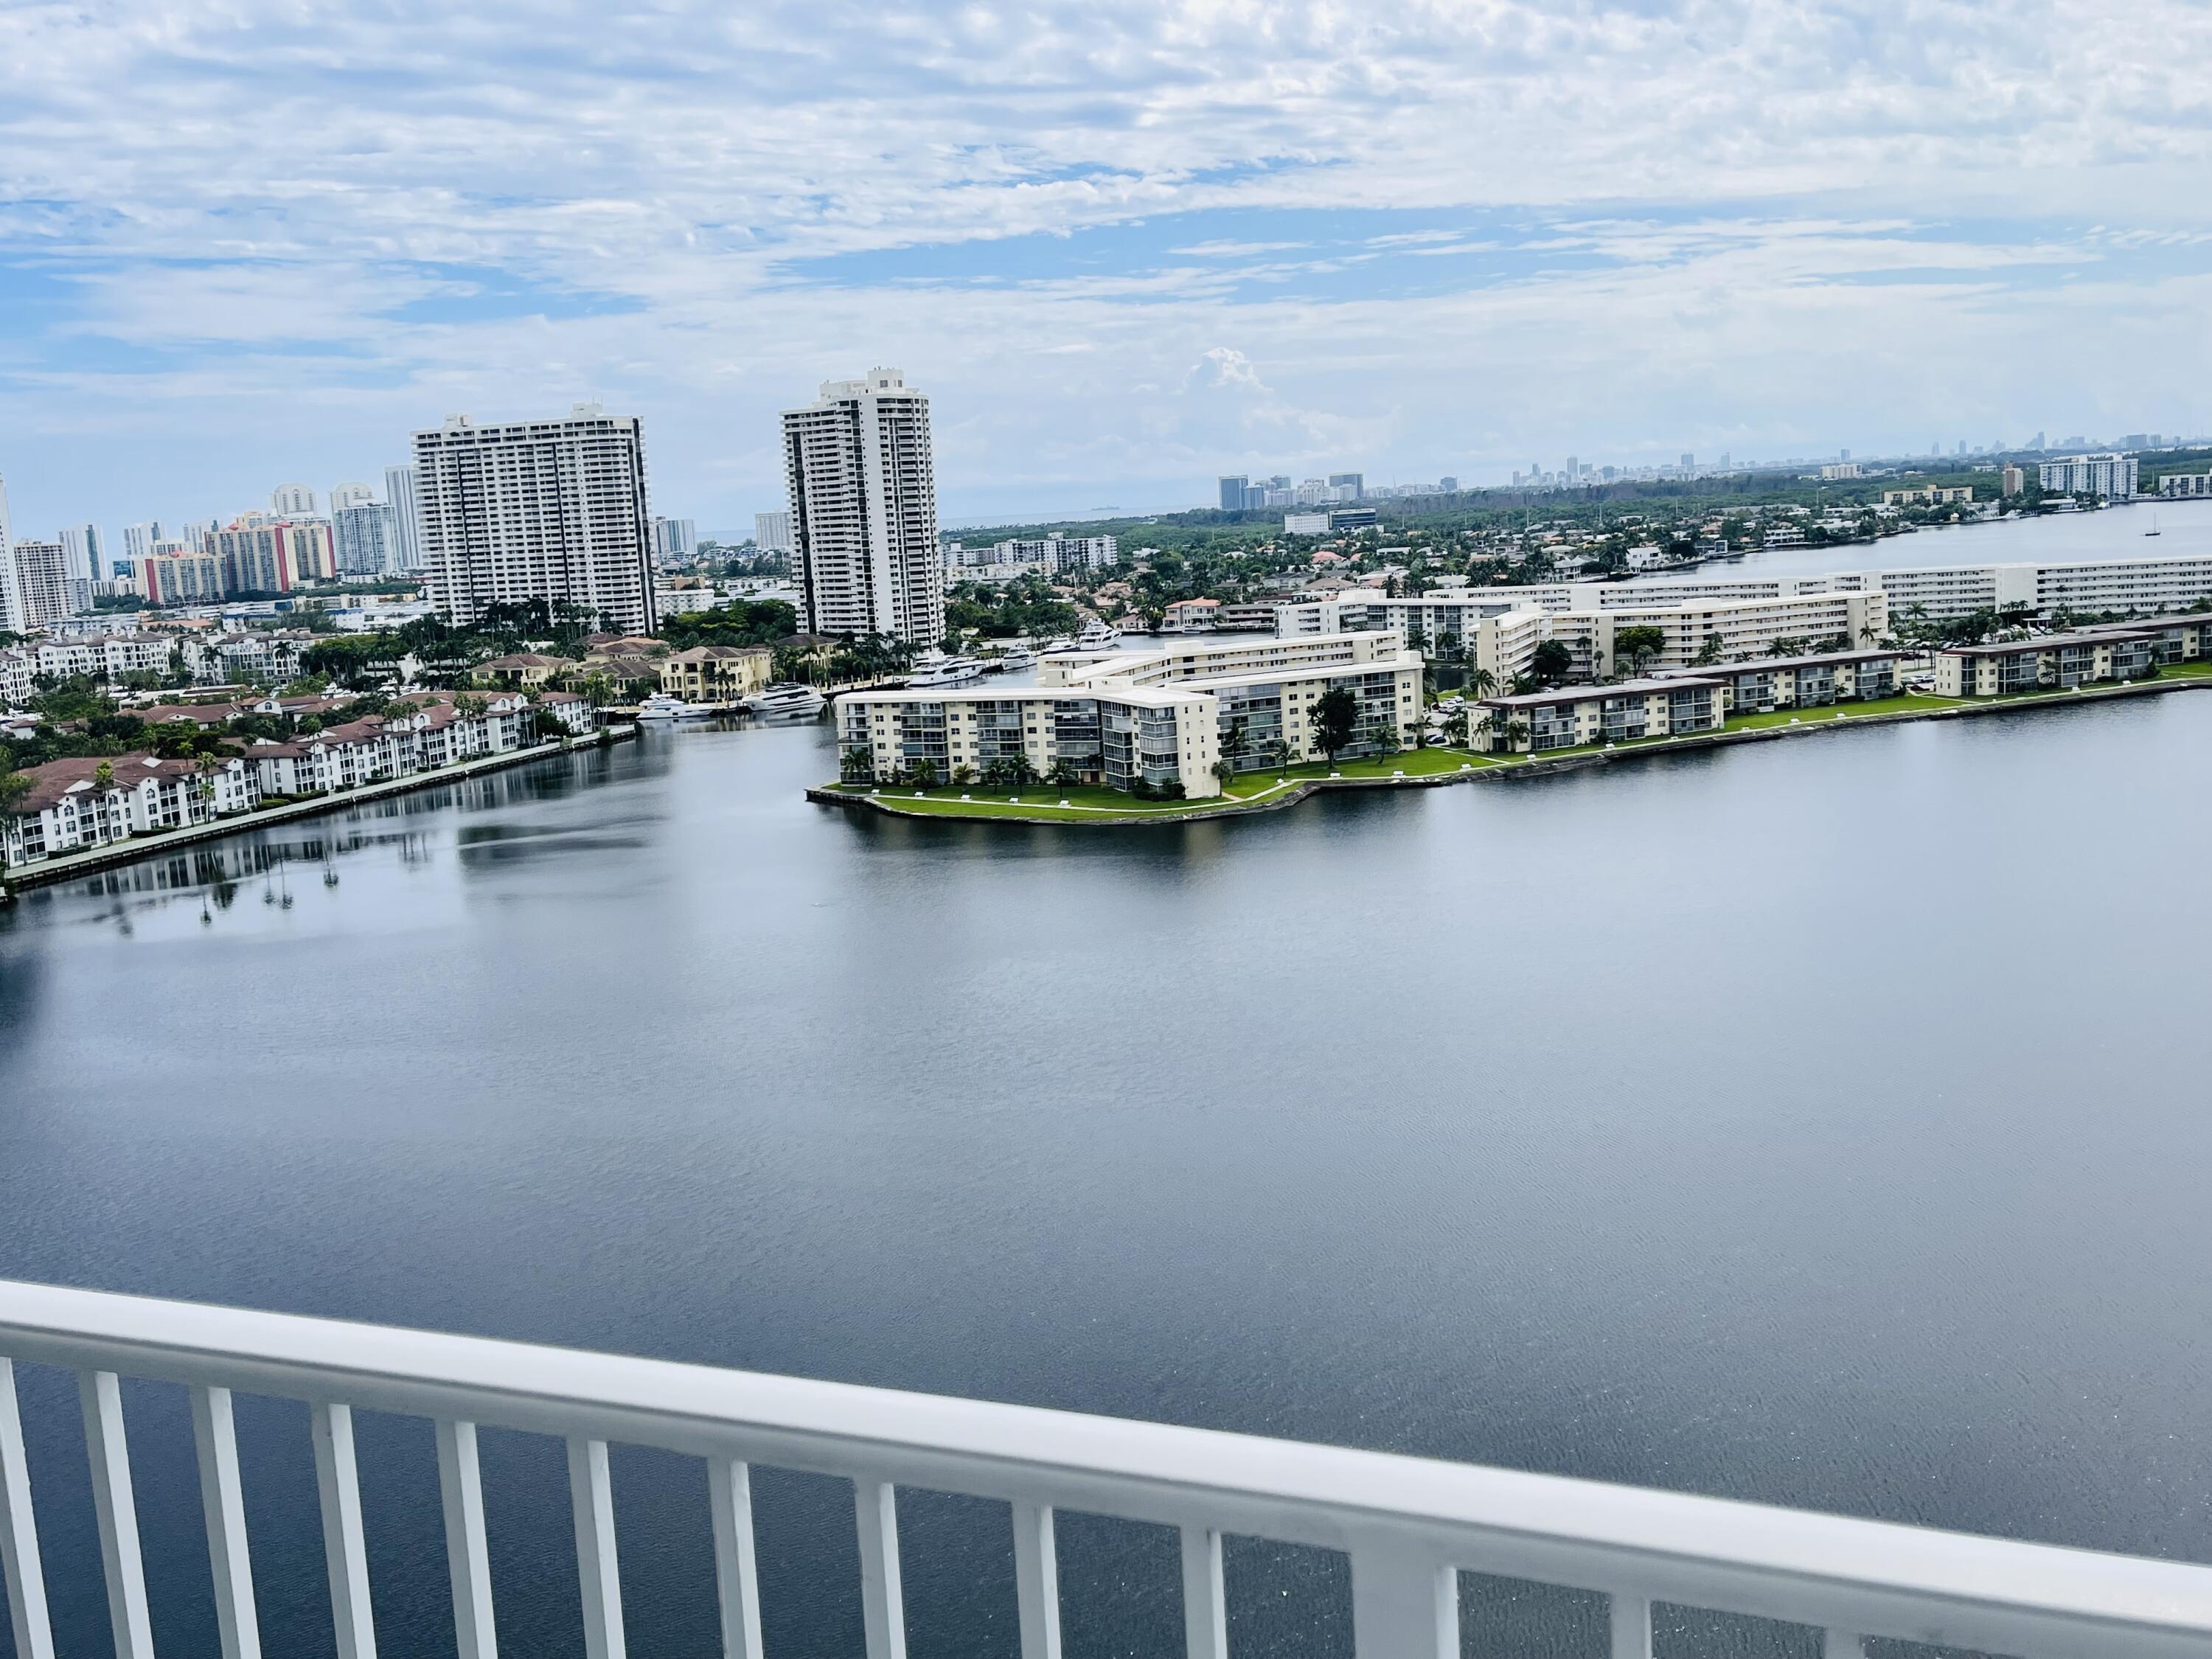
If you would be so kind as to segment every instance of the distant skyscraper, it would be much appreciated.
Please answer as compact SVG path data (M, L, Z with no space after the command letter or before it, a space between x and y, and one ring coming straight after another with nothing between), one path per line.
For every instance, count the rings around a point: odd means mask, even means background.
M1679 459L1681 470L1686 472L1694 470L1695 463L1694 454L1691 453L1683 453Z
M787 511L756 514L754 539L758 552L790 554L793 550L791 514Z
M0 479L0 631L20 633L27 631L29 625L18 579L13 550L12 530L3 477Z
M1243 509L1249 485L1249 477L1245 475L1220 476L1218 480L1219 507L1223 511L1240 511Z
M271 494L271 510L280 517L307 516L316 514L316 494L312 489L302 484L284 484L276 488Z
M333 515L343 508L364 505L375 501L374 491L366 483L353 482L334 485L330 493L330 507Z
M1849 462L1851 459L1850 451L1847 447L1840 450L1838 457L1839 461Z
M391 520L389 526L394 570L411 572L424 568L420 525L418 478L416 469L411 465L397 465L385 469L386 490Z
M906 386L900 370L876 368L865 379L823 383L816 404L783 413L782 428L793 533L806 629L823 635L877 634L933 647L945 632L945 599L939 540L927 398Z
M654 551L657 558L670 562L689 562L697 558L698 538L694 520L663 518L654 519Z
M76 613L76 607L72 602L72 582L67 568L65 551L60 541L13 541L11 562L22 629L44 629Z
M154 543L167 538L160 520L125 526L122 533L124 555L126 559L135 562L152 556Z
M101 532L96 526L87 524L67 526L60 532L59 542L64 550L65 575L69 580L88 581L105 578Z
M1328 482L1333 488L1340 490L1349 488L1350 495L1340 495L1337 499L1356 501L1364 498L1364 474L1358 472L1340 472L1329 475Z
M333 490L331 523L335 562L340 575L374 577L390 574L398 568L393 561L390 507L370 500L338 506L339 492Z
M634 416L610 416L597 404L578 404L567 418L480 426L460 415L414 435L422 542L432 602L441 619L458 625L471 623L495 603L568 602L621 632L647 633L656 625L652 575L652 526L640 422Z

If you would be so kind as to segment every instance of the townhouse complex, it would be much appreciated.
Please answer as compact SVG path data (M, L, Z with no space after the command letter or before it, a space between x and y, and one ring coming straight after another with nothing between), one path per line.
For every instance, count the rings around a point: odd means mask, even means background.
M550 719L574 730L589 722L581 699L553 693L533 706L520 694L469 699L425 692L398 700L381 714L335 725L283 741L253 741L241 755L171 759L144 753L58 759L24 770L30 789L0 815L0 840L10 868L142 836L212 823L277 801L313 797L419 774L526 747L538 737L538 721ZM143 711L148 718L220 725L246 713L300 716L331 707L337 700L269 700L239 704L184 706Z
M83 676L110 688L121 688L131 674L188 675L194 684L214 686L290 681L300 677L303 655L317 640L312 632L299 630L250 630L214 635L189 632L124 632L75 635L52 635L0 650L0 704L19 708L29 701L38 679L64 680Z
M839 737L848 780L887 782L1034 776L1201 799L1221 793L1216 766L1296 763L1322 757L1314 709L1330 690L1348 690L1358 709L1353 740L1340 751L1351 756L1401 747L1419 727L1424 660L1394 634L1358 632L1303 638L1178 640L1154 651L1055 654L1044 659L1038 685L849 692L837 701Z

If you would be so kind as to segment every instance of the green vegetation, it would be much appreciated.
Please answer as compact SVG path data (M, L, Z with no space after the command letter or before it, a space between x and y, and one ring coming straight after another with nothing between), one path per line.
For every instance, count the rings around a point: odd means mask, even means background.
M954 587L947 599L947 632L954 636L967 629L985 639L1009 639L1023 636L1042 639L1076 632L1082 620L1073 605L1054 593L1053 586L1041 576L1030 575L1006 584L963 583ZM961 642L956 636L947 640L946 649L957 649Z
M789 603L779 600L732 601L727 605L710 611L678 613L662 618L659 635L678 652L699 646L773 646L797 633L798 613Z

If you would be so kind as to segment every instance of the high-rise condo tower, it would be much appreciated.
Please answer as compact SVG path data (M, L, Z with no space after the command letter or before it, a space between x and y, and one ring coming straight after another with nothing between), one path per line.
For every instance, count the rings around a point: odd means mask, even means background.
M906 384L899 369L878 368L863 379L824 383L816 404L782 415L791 534L807 630L823 635L880 634L924 647L936 645L945 632L945 596L939 551L927 398Z

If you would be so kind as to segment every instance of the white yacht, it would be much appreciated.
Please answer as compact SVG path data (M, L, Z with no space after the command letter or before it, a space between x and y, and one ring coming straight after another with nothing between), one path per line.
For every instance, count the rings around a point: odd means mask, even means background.
M1049 641L1042 647L1040 654L1046 655L1071 653L1077 649L1076 641L1071 638L1061 636Z
M742 700L742 707L756 717L785 715L812 716L819 714L827 703L824 696L812 686L795 683L776 683Z
M999 660L999 665L1002 672L1018 672L1033 667L1036 660L1036 653L1026 647L1018 646L1008 649Z
M1087 652L1109 649L1119 641L1121 636L1119 629L1095 617L1085 624L1078 637L1078 647Z
M948 656L939 653L916 660L905 683L908 690L963 684L981 678L985 671L980 659L965 656Z
M666 693L656 692L648 696L640 706L636 717L641 720L672 721L714 718L716 710L690 704L684 699Z

